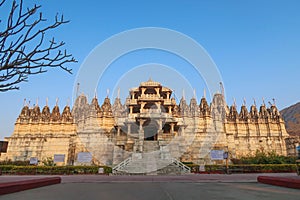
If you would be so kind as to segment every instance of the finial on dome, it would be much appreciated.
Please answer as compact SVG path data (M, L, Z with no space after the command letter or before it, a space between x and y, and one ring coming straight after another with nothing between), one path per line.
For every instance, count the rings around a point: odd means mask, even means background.
M203 94L203 98L206 98L206 89L204 88Z
M78 97L79 93L80 83L78 81L76 91L76 97Z
M243 103L245 107L246 105L246 98L244 96Z
M57 97L56 99L56 106L58 106L58 103L59 99Z
M26 98L24 98L23 105L24 108L26 105Z
M67 106L69 106L70 102L70 98L68 98L67 101Z
M94 98L97 98L97 88L95 88L94 93Z
M151 77L150 75L148 82L153 82L152 78Z
M120 88L118 88L117 95L118 100L120 97Z
M109 96L109 89L107 89L107 99Z
M224 96L225 95L223 83L221 81L220 83L220 87L222 96Z
M38 106L38 97L36 100L36 106Z
M237 99L233 98L234 103L233 104L235 108L236 106L236 100Z
M264 97L262 97L263 105L264 106L265 106L265 102Z
M46 106L48 106L48 96L46 99Z
M276 99L275 98L271 99L273 100L273 105L276 106Z
M193 93L193 97L196 98L196 90L194 88Z
M255 98L253 98L254 104L254 106L257 106Z
M272 105L272 104L269 100L268 102L271 107Z
M185 101L185 90L183 88L182 93L182 97Z

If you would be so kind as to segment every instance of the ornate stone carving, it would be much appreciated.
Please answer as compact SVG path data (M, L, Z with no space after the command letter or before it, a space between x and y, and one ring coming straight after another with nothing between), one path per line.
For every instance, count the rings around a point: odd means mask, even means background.
M73 122L73 119L70 108L69 106L65 106L64 110L63 110L61 118L62 120L62 122Z
M108 116L112 116L112 107L110 101L110 100L107 96L104 100L104 102L101 107L102 111L103 111L103 115Z
M118 117L123 116L124 110L124 108L122 104L121 105L121 101L120 98L116 98L114 103L112 107L112 112L115 117Z
M266 108L264 104L262 105L261 105L259 113L259 117L262 119L266 119L269 118L269 113Z
M172 113L173 116L178 117L180 116L180 109L178 105L175 105Z
M30 116L31 121L36 122L38 122L40 119L41 115L39 106L36 105L32 110Z
M249 114L247 109L245 105L244 104L241 108L240 114L239 115L239 119L245 121L247 121L249 116L247 115Z
M280 114L276 106L274 105L273 104L270 108L270 117L275 120L278 120L280 118Z
M51 121L54 122L60 121L61 118L59 108L57 104L53 109L51 115Z
M238 113L235 105L232 105L230 108L228 119L231 121L236 121L234 120L238 119L239 115L238 117Z
M199 104L200 110L200 115L205 116L207 116L211 114L210 108L208 104L206 99L203 97L200 102L200 106Z
M180 101L179 107L180 109L181 116L188 116L189 114L189 108L187 104L185 99L182 97Z
M46 105L43 109L42 111L41 118L43 122L49 122L50 120L50 116L51 116L50 112L50 108Z
M258 119L259 115L257 108L255 105L252 105L250 109L250 115L251 119L256 120Z
M192 98L190 102L189 108L190 112L191 115L194 116L198 116L199 114L199 109L198 111L199 108L197 104L197 102L195 98Z

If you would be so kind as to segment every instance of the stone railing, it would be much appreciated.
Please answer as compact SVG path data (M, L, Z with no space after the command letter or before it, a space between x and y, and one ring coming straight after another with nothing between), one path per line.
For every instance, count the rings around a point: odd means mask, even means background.
M176 159L173 158L172 161L174 164L180 168L182 168L180 169L186 173L191 173L191 168L185 165L181 162Z
M126 166L132 161L132 157L130 157L124 160L120 163L114 167L113 167L112 171L114 174L120 171L122 171L122 169Z

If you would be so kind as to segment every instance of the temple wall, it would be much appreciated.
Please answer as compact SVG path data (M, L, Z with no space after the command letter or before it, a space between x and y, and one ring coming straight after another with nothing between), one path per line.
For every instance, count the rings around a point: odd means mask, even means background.
M130 123L138 123L138 112L129 121L124 108L120 103L112 106L107 96L100 108L96 96L89 105L85 96L80 95L76 101L71 114L70 109L67 105L61 115L57 104L53 109L52 114L46 105L41 113L38 106L31 108L24 106L17 120L12 136L5 140L9 140L8 152L1 154L0 160L10 159L15 160L28 160L32 157L37 157L42 160L55 154L65 154L65 164L78 164L77 159L78 152L91 152L93 156L93 163L101 165L115 165L128 157L130 153L143 146L143 134L138 135L132 126L131 133L135 132L138 138L121 131L118 136L115 128L119 126L116 119L121 118L123 127ZM183 98L178 106L174 100L172 113L162 113L162 118L177 127L178 131L162 133L162 127L159 131L158 138L159 151L162 151L162 156L170 155L183 161L199 163L203 161L210 162L210 149L217 149L228 150L231 158L237 158L253 154L258 150L263 150L267 152L274 151L281 155L293 155L294 148L299 139L290 138L286 131L284 123L273 104L268 112L263 104L258 112L255 105L251 106L251 110L248 114L247 108L243 105L240 114L236 111L235 105L228 108L223 97L219 93L214 101L217 105L209 106L203 97L199 106L195 100L188 106ZM147 116L142 112L143 119ZM118 115L113 115L113 109ZM172 101L168 98L167 104Z
M19 160L25 161L30 159L30 157L37 157L41 161L42 161L49 157L53 159L54 154L65 154L65 163L57 163L65 165L68 164L69 150L70 143L76 134L76 125L73 123L69 123L65 124L61 123L22 123L16 123L14 132L11 137L5 138L9 143L8 148L6 154L2 154L0 158L2 160L10 160L14 161Z

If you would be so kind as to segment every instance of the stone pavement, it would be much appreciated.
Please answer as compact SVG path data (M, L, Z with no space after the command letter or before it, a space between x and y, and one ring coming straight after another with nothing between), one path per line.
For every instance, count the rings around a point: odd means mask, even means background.
M124 200L161 200L171 200L208 199L206 200L214 199L227 200L225 199L236 200L240 199L247 200L276 200L299 199L300 195L300 190L280 187L250 182L245 183L213 182L94 182L92 183L65 183L48 186L0 196L0 200L26 200L31 199L54 200L91 200L95 199Z
M0 199L78 199L93 199L102 197L102 199L120 199L124 200L129 199L155 199L192 199L205 197L207 199L252 199L297 199L300 195L300 190L286 188L257 183L258 176L270 177L274 179L287 179L300 181L300 177L293 173L268 173L266 174L233 174L229 175L219 174L196 174L176 176L116 176L94 175L70 175L60 176L62 184L33 189L29 190L1 196ZM40 178L53 177L51 176L35 175L37 176L0 176L0 183L7 183L20 180L32 180Z
M297 176L296 173L260 173L256 174L232 174L228 175L222 174L196 174L176 176L142 176L137 175L131 176L121 176L89 175L70 175L60 176L62 180L62 183L82 183L105 182L257 182L258 176L285 177L290 178L300 179L300 176ZM25 175L21 176L7 175L2 175L0 178L0 182L7 182L23 180L27 180L39 178L51 177L53 176L41 175L31 175L29 176Z

